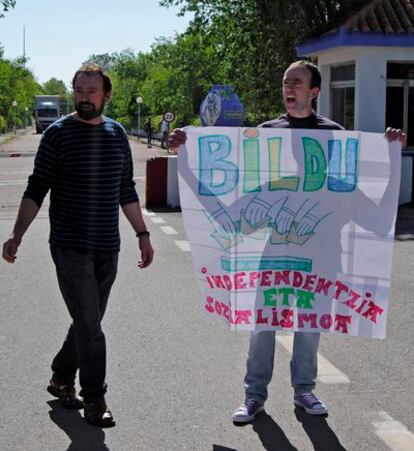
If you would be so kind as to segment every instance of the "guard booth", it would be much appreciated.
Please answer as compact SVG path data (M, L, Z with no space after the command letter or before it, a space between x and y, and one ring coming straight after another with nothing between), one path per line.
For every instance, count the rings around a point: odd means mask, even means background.
M400 195L400 203L413 202L414 114L414 0L373 0L358 9L351 9L337 22L327 24L297 46L298 57L310 57L317 58L323 81L318 106L318 112L336 121L348 129L352 129L371 132L384 132L386 126L401 128L408 134L408 148L403 153L402 180Z

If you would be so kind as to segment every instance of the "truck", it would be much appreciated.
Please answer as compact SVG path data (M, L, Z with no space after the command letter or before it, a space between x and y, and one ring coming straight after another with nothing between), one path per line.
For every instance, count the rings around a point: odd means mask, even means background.
M42 133L48 126L60 118L60 95L35 95L35 121L36 133Z

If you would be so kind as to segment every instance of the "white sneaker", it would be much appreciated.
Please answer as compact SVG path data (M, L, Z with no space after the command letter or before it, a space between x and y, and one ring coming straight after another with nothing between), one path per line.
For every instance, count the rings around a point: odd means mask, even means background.
M320 400L310 391L309 392L305 392L294 396L294 405L303 408L308 414L315 415L322 415L327 414L328 410L325 404Z
M233 414L232 420L236 423L246 423L252 421L258 413L264 411L264 405L258 401L252 398L244 400L246 401L238 407Z

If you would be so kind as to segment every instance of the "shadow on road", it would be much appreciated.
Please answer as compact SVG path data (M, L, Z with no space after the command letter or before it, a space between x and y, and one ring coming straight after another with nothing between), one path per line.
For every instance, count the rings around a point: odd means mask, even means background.
M297 447L294 447L278 424L274 421L272 417L265 412L259 414L252 423L253 429L258 435L266 451L297 451Z
M399 207L396 221L395 232L395 239L400 241L413 240L414 238L414 204L406 204Z
M327 422L327 415L321 416L314 416L307 414L301 409L295 408L294 412L297 419L302 425L305 431L312 443L315 451L347 451L341 444L338 438Z
M235 426L242 427L250 424L258 435L262 443L265 450L270 451L298 451L296 447L294 447L278 424L274 421L272 417L265 412L262 412L256 416L253 422L244 424L234 423ZM221 449L219 448L213 448L214 451Z
M67 449L67 451L110 451L108 447L105 444L105 434L102 429L90 425L84 420L79 411L66 409L60 406L59 402L55 400L53 401L48 401L47 403L51 408L49 414L52 421L65 432L71 441L70 445Z
M232 448L224 447L223 446L214 444L213 447L213 451L237 451L237 450Z

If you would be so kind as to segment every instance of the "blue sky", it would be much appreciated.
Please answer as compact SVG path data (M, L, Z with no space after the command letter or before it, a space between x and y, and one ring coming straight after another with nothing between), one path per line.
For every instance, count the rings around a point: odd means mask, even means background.
M15 9L5 13L5 17L0 20L0 42L4 49L6 58L13 59L23 54L23 25L26 29L26 56L30 58L28 65L33 71L38 81L43 83L52 77L60 79L69 85L73 74L82 62L86 60L91 54L110 53L130 48L136 52L140 51L148 52L157 37L163 36L168 37L184 32L192 16L177 17L178 8L167 8L159 6L158 0L72 0L68 1L54 0L17 0Z

